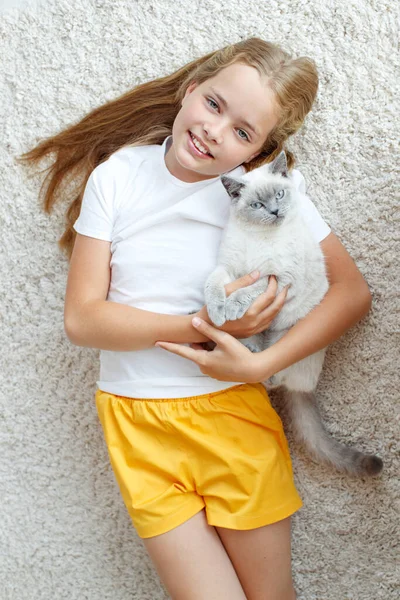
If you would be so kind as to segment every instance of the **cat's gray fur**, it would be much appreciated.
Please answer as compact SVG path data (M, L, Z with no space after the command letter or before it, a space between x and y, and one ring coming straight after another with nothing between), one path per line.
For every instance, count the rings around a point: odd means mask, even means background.
M299 196L293 181L288 175L286 156L283 150L274 161L237 178L222 176L221 181L231 198L230 218L224 231L219 251L218 265L208 278L205 287L205 295L208 314L215 325L220 326L227 320L234 320L242 317L259 294L266 290L269 275L276 275L278 284L278 294L288 283L290 286L284 306L266 331L241 341L254 352L261 351L275 343L300 319L309 313L324 297L329 287L322 250L305 223L299 208ZM335 441L325 428L320 415L314 393L322 369L325 353L325 348L274 375L264 385L268 389L283 385L289 414L296 438L304 443L315 458L331 463L338 469L354 475L375 475L382 470L382 460L374 455L368 455ZM254 284L238 290L226 298L224 285L254 270L260 271L260 277Z

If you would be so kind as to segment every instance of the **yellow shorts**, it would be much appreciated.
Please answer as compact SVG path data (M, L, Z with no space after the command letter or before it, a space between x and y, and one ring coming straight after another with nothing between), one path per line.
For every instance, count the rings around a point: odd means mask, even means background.
M208 524L239 530L252 529L276 522L290 516L303 505L294 484L290 453L280 417L273 408L263 384L252 384L242 384L217 392L199 396L174 399L141 399L118 396L98 389L95 396L97 410L103 429L111 464L125 504L138 535L145 538L165 533L187 520L205 507Z

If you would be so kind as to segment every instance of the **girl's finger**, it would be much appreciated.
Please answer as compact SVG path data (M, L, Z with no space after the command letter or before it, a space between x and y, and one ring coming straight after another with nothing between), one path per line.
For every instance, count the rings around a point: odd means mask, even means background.
M231 282L225 286L225 292L228 297L231 294L235 291L243 287L246 287L253 284L259 277L259 271L254 271L251 273L245 275L238 279Z
M203 355L208 353L203 349L196 350L192 348L171 342L157 341L155 345L175 354L179 355L201 365L203 361Z
M286 285L281 291L275 298L272 303L267 306L264 311L261 312L259 316L261 318L265 318L268 316L275 315L280 311L284 304L290 285Z
M190 347L196 350L203 350L205 349L202 343L192 343L191 342Z
M266 291L260 294L251 305L252 313L258 314L262 311L267 307L268 307L275 301L277 288L278 286L276 277L274 275L270 275L268 285Z
M226 345L226 342L231 336L225 332L217 329L205 321L197 317L192 319L192 323L195 328L200 331L203 335L222 347L222 346Z
M267 291L271 291L275 297L277 289L278 285L277 283L277 279L275 275L270 275L268 281Z
M273 275L272 274L269 278L267 289L261 294L261 298L265 306L266 302L268 304L267 305L272 303L275 299L278 287L277 278Z
M157 341L155 345L193 361L200 365L204 364L205 355L208 355L207 350L201 349L196 349L171 342ZM215 328L206 322L196 316L192 321L193 326L200 331L203 335L221 346L226 346L226 340L232 336Z

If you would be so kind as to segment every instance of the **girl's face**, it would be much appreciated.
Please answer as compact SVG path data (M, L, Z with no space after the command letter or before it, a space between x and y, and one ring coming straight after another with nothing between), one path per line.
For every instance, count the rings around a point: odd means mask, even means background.
M216 177L231 170L245 162L248 162L259 153L268 134L277 123L278 111L273 92L261 79L256 69L247 65L237 63L227 67L215 76L199 85L194 83L189 86L182 101L182 106L174 121L172 132L172 143L165 157L166 166L174 176L186 182L194 182ZM194 148L190 133L193 134L212 155L198 154Z

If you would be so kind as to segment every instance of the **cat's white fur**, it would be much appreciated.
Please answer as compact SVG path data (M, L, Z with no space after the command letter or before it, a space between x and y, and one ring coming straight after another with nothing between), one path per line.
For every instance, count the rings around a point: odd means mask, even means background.
M265 339L260 336L243 340L245 344L260 350L273 344L281 337L301 318L307 315L324 297L329 287L322 250L306 226L300 213L296 188L291 185L293 207L279 227L244 228L241 221L237 221L233 214L225 230L218 261L220 268L224 267L231 281L255 269L259 270L261 279L274 274L277 278L279 293L286 285L290 284L285 304L265 333ZM276 374L273 378L273 385L284 385L302 391L311 391L315 389L323 364L325 349ZM240 309L243 315L262 290L266 289L267 279L239 290L228 297L225 303L225 313L227 320L236 317ZM207 283L207 305L213 303L210 293L214 278L210 277ZM215 276L220 277L221 272Z

